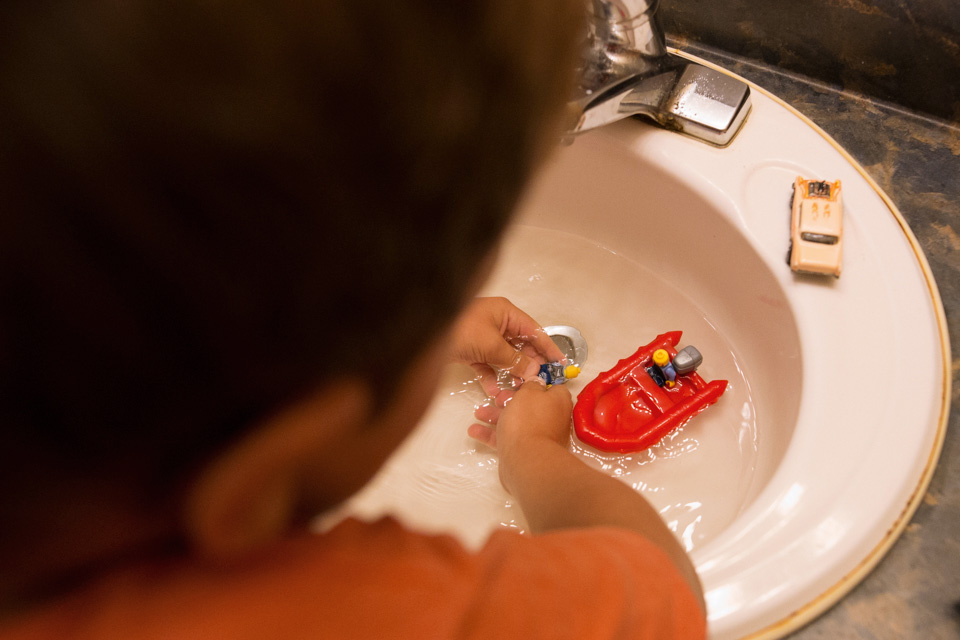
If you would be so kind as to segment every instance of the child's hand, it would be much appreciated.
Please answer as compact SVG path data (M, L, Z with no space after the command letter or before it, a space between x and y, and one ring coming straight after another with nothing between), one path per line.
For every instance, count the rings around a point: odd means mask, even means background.
M470 429L471 436L498 448L500 481L522 510L531 532L540 533L554 530L595 526L616 526L636 531L663 550L684 576L704 610L702 591L695 569L679 542L654 509L641 494L625 483L583 463L569 448L572 406L571 394L565 385L546 386L539 381L524 383L504 406L487 407L487 415L479 417L497 425L496 431L484 425L475 424Z
M472 365L481 376L482 381L488 381L491 375L496 379L495 369L505 371L522 380L536 379L541 364L564 360L564 355L535 320L504 298L476 298L462 314L453 331L453 356L456 361Z
M525 383L516 391L502 391L497 395L493 404L481 406L474 415L479 419L496 426L496 430L485 424L472 424L467 431L469 436L501 452L501 466L504 460L510 460L515 452L524 448L526 444L537 440L549 442L565 447L569 443L572 400L569 390L564 385L554 385L548 389L540 380Z

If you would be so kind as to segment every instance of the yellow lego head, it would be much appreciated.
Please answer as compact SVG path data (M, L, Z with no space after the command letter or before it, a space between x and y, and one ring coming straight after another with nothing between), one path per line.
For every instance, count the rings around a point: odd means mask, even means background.
M572 379L578 377L581 371L580 367L576 365L567 365L564 370L564 376L568 379Z
M658 366L662 367L666 365L670 362L670 358L668 352L663 349L657 349L653 354L652 358L654 363Z

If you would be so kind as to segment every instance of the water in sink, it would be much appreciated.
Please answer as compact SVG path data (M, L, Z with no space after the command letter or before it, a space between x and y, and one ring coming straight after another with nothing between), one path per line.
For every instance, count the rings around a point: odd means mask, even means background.
M573 441L574 451L586 462L642 491L690 551L723 530L746 504L756 470L758 446L757 417L750 386L734 348L719 334L703 311L678 288L658 277L653 270L581 237L558 231L516 224L504 242L498 266L482 294L505 296L544 324L567 324L579 328L589 344L590 356L579 379L567 383L574 396L590 380L664 331L683 330L682 346L693 344L705 355L699 373L706 379L728 379L730 386L718 402L652 448L636 454L607 454ZM429 530L455 531L468 546L478 546L494 527L526 528L522 514L498 483L496 453L465 436L475 407L486 399L468 366L452 366L447 372L437 398L422 424L367 488L353 500L348 510L367 517L394 512L410 524Z

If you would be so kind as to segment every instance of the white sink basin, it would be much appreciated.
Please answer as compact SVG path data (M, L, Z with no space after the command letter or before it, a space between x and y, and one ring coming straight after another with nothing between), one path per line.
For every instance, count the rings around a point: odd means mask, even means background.
M534 186L485 293L506 296L543 323L578 326L590 345L590 358L580 378L570 383L572 392L665 330L684 330L682 345L695 344L706 358L699 372L707 379L730 379L730 386L719 402L645 454L606 455L575 443L583 458L644 492L691 552L706 591L711 638L780 637L816 616L860 581L897 539L923 495L939 454L949 408L948 341L940 298L924 257L899 213L860 168L822 132L791 109L754 86L754 108L741 134L722 150L636 121L623 121L584 136L560 152ZM369 518L388 512L417 527L452 532L474 547L498 526L524 527L523 517L497 482L496 454L469 441L464 432L482 395L467 368L451 367L437 400L423 424L347 511ZM844 272L840 279L793 275L786 263L791 187L796 176L843 181L845 205Z

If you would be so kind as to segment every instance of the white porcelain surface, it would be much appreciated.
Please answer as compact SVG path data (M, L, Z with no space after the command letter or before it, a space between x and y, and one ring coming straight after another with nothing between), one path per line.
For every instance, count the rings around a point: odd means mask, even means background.
M755 90L753 112L733 145L721 150L635 121L624 121L584 136L560 152L535 185L486 292L509 297L543 323L577 325L590 345L590 361L572 391L665 330L683 329L683 344L695 344L706 357L700 373L708 379L727 378L732 386L719 402L648 454L629 457L605 455L577 445L584 458L644 492L690 550L706 591L712 639L735 638L757 633L779 636L816 614L852 587L877 561L903 528L931 474L942 438L949 394L943 354L949 351L937 294L924 260L896 213L853 163L819 131L773 99ZM372 484L347 509L368 518L389 511L416 526L453 532L470 545L478 545L497 526L524 527L523 518L497 483L496 454L475 445L464 434L480 394L467 369L452 367L427 419ZM793 275L786 264L791 186L796 175L843 181L846 210L844 272L840 279Z

